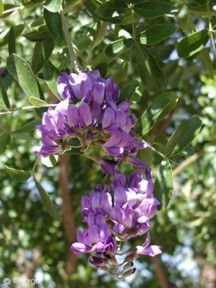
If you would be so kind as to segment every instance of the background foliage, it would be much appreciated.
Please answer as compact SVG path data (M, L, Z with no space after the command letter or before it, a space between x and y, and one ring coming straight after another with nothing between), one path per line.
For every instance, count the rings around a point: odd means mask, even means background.
M4 1L0 2L0 167L1 198L0 203L0 256L0 278L25 277L29 279L38 279L41 287L119 287L185 287L215 287L216 244L215 213L216 200L215 191L216 160L215 115L216 103L215 58L216 52L215 43L216 8L213 0L175 0L171 1L119 0L66 0L62 3L57 0L22 0ZM118 283L86 264L86 257L82 256L77 260L70 252L70 244L75 240L75 228L82 225L80 218L80 199L82 194L90 191L95 184L102 181L103 176L99 168L81 155L65 155L57 159L36 159L34 151L41 141L34 127L41 122L41 116L48 106L58 99L55 81L61 71L72 71L63 18L67 25L80 66L84 69L99 69L104 77L113 76L121 89L121 100L129 99L133 102L132 109L140 121L136 131L153 146L143 151L137 156L151 165L156 180L155 187L155 194L162 202L162 206L154 220L151 230L152 242L163 247L163 255L152 260L142 257L138 265L138 272L126 281Z

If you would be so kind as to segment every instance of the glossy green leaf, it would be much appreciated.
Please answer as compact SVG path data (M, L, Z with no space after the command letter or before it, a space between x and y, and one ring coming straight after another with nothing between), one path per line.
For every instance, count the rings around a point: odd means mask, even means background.
M60 12L60 11L62 8L62 1L60 0L46 0L44 5L43 5L48 11L53 12Z
M57 13L53 13L49 11L46 9L44 9L44 18L49 31L53 39L57 42L63 42L64 40L64 34L63 34L61 18L60 14L56 12Z
M40 95L36 78L31 68L27 62L19 56L15 54L13 54L7 58L7 67L9 72L17 81L23 90L26 95L30 97L30 96L38 98L40 98Z
M1 47L8 44L9 40L9 35L10 31L9 29L7 33L7 30L5 34L3 31L0 35L0 47ZM14 34L15 34L14 36L15 38L19 36L22 32L24 28L24 25L22 24L18 24L20 25L13 26ZM1 35L4 35L2 39L1 36Z
M119 83L124 80L125 77L127 77L128 67L129 66L127 61L125 61L120 64L119 65L117 70L114 74L113 76L115 83Z
M136 81L133 81L128 85L124 87L121 91L121 93L120 97L121 101L125 100L129 100L132 96L133 94L139 86L140 85L139 81L135 80Z
M44 206L47 211L52 217L54 220L59 221L60 221L60 216L58 211L54 203L48 194L42 186L37 180L35 177L36 176L33 176L35 184L40 194L41 198L41 200Z
M168 103L165 108L164 108L162 112L157 119L157 120L161 120L162 119L169 114L169 113L175 106L178 100L178 96L177 96L176 92L172 91L166 91L168 92L164 92L158 96L155 100L160 99L158 98L163 99L167 99L167 103Z
M25 182L31 177L31 173L28 171L20 170L16 169L6 166L5 165L5 169L8 174L12 179L13 180L19 182Z
M5 107L6 108L10 109L10 103L7 93L4 83L1 77L0 78L0 96L1 104L2 102Z
M43 73L44 79L52 93L58 98L61 99L58 93L56 83L57 77L61 74L59 70L49 61L48 61L44 63L43 68Z
M2 154L7 148L7 147L10 143L10 135L6 133L1 135L0 136L0 154Z
M191 34L182 39L179 43L177 47L177 50L179 57L186 58L184 57L189 57L195 54L203 49L207 43L209 39L208 30L206 29L204 29L197 32Z
M160 1L148 1L141 4L136 4L133 8L136 13L146 18L150 18L150 19L162 16L171 12L174 7L175 6L171 3Z
M177 30L175 26L168 24L160 24L151 27L146 30L139 35L139 41L141 44L148 45L156 44L166 39L176 32L176 30Z
M160 165L160 167L157 175L156 178L154 190L154 194L157 199L161 202L161 208L164 209L166 208L172 198L173 193L174 191L173 182L172 169L170 164L168 160L163 160Z
M11 133L13 134L11 135L15 135L16 136L17 134L24 133L29 133L31 131L35 130L35 127L40 124L41 124L41 119L35 119L31 121L27 121L29 122L19 127Z
M207 68L209 75L213 80L214 78L214 70L212 61L208 51L206 48L203 48L200 53L203 61L205 64Z
M202 123L202 122L199 117L195 116L187 120L181 124L171 136L166 146L165 147L164 154L169 156L173 156L183 151L192 141L197 135L200 130Z
M152 129L155 124L157 120L162 119L175 105L176 101L176 97L171 94L173 92L168 92L162 94L155 99L149 106L142 115L141 117L142 129L142 135L146 134Z
M91 45L91 49L95 48L96 47L104 40L107 29L107 23L102 21L101 21L97 23L97 28L93 36L93 41Z
M16 36L15 31L13 25L10 29L8 36L8 50L9 54L17 53L16 52Z
M128 51L128 50L132 49L134 43L133 39L120 39L118 40L117 40L108 45L106 49L105 50L105 54L110 58L116 57L117 56L124 52Z
M199 16L203 17L207 17L216 16L216 11L214 8L213 10L213 5L211 5L207 3L206 3L202 5L193 6L192 5L189 9L190 14Z
M0 0L0 17L2 15L4 10L4 6L2 0Z
M156 92L157 91L161 89L165 84L165 77L159 65L151 53L143 46L137 43L136 48L136 54L137 62L139 73L144 85L148 88L148 90Z
M51 36L49 31L46 25L43 25L36 29L23 35L26 38L30 41L34 42L45 41L51 39Z
M40 70L43 66L44 62L48 60L54 48L54 41L51 39L48 40L39 42L38 42L35 44L32 61L32 69L34 73L36 73L40 71Z

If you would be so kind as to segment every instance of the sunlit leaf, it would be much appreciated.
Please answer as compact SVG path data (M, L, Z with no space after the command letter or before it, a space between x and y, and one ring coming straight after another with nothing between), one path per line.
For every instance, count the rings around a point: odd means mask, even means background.
M2 0L0 0L0 17L2 15L4 10L4 6Z
M153 101L142 115L141 117L142 129L142 135L144 135L148 133L153 127L155 125L156 121L161 119L167 115L173 108L176 104L177 98L176 94L173 92L165 92L160 95Z
M46 102L40 99L33 97L29 97L28 99L29 103L30 103L34 106L39 107L43 106L47 104Z
M176 32L176 30L177 30L175 26L168 24L159 24L149 28L143 32L139 35L139 40L141 44L148 45L156 44L171 36L172 34Z
M9 72L17 81L25 93L26 95L38 98L40 98L40 95L36 78L31 68L27 62L19 56L15 54L13 54L7 58L7 67Z
M44 79L46 82L48 86L51 91L57 98L61 99L58 93L56 83L57 77L61 74L59 70L49 61L48 61L44 63L43 68L43 73Z
M133 39L120 39L113 42L114 43L109 44L105 50L105 54L110 58L112 58L118 56L118 55L131 49L132 49L134 43Z
M148 1L138 5L140 4L136 4L133 8L136 13L146 18L154 18L162 16L171 12L174 7L175 6L171 3L169 3L161 1Z
M136 56L139 73L144 85L150 90L153 91L157 91L161 89L165 84L165 77L159 65L153 56L143 45L137 44L136 47Z
M60 12L60 11L62 8L62 1L60 0L45 0L45 4L42 5L49 11L52 12Z
M183 58L192 56L203 49L207 43L209 39L208 31L209 30L205 29L197 32L195 32L187 36L180 41L177 47L177 50L179 57L183 57Z
M199 117L195 116L187 120L181 124L171 136L166 146L165 147L165 152L164 150L165 155L170 156L168 157L173 156L183 151L191 142L197 135L199 132L201 128L202 122Z

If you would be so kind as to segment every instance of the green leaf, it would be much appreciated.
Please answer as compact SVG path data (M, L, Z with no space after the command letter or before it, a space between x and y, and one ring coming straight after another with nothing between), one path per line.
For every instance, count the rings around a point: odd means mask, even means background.
M44 101L40 99L33 97L29 97L28 99L29 103L33 105L33 106L40 107L48 104Z
M0 75L0 100L3 100L1 101L3 104L4 105L6 106L4 107L10 109L10 104L7 93L4 83Z
M155 197L161 202L161 208L164 209L166 208L172 198L174 188L173 187L173 182L172 169L170 164L168 160L163 160L161 163L155 183L154 192Z
M150 19L162 16L171 12L174 7L175 6L171 3L164 2L160 1L147 1L149 2L145 2L139 5L140 4L135 5L133 8L136 13L146 18L150 18Z
M121 101L130 99L131 98L133 94L139 86L140 85L139 81L135 80L133 81L128 85L124 87L121 91L121 93L120 97Z
M9 29L7 33L7 30L6 33L2 32L0 35L0 47L4 47L3 46L8 44L9 40L9 35L10 31ZM14 34L15 34L14 36L15 38L19 36L22 32L24 28L24 25L22 24L18 24L20 25L13 26ZM3 38L1 38L1 34L3 35Z
M14 134L18 134L26 132L30 132L30 131L34 130L37 125L41 124L41 119L35 119L23 125L12 132L12 136Z
M177 47L177 50L179 57L186 58L184 57L189 57L195 54L203 49L207 43L209 39L208 30L206 29L204 29L197 32L191 34L182 39L179 43Z
M110 44L109 44L105 50L105 54L110 58L116 57L117 56L124 52L128 51L128 50L132 49L132 48L134 44L134 40L130 38L131 39L120 39L115 41Z
M34 42L45 41L51 39L51 36L46 25L42 25L44 26L41 26L37 29L33 31L27 33L23 35L26 38L30 41Z
M2 15L4 10L4 6L2 0L0 0L0 17Z
M189 10L190 14L199 16L203 17L207 17L216 16L216 11L214 8L213 10L213 5L208 5L211 3L206 3L202 5L194 6L190 7Z
M26 95L38 98L40 98L40 95L36 78L28 63L23 59L19 56L15 54L13 54L7 58L7 67L9 72L17 81L23 90Z
M43 73L44 79L46 82L49 88L54 95L61 100L61 99L58 93L56 83L57 78L60 74L60 71L49 61L48 61L44 63L43 68Z
M56 12L57 13L53 13L49 11L46 9L44 9L44 18L49 31L53 39L57 42L63 42L64 40L64 34L63 34L61 18L60 14Z
M199 117L195 116L183 122L176 130L171 136L166 146L165 147L164 154L168 156L173 156L183 151L191 142L196 136L200 130L202 123L202 122Z
M177 29L176 28L175 26L168 24L160 24L151 27L146 30L139 35L139 40L141 44L147 45L151 45L156 44L166 39L174 33L175 33Z
M59 221L60 221L60 216L58 211L54 203L48 194L42 186L37 180L33 174L34 181L37 188L40 194L41 198L41 200L44 206L48 213L52 216L54 220Z
M214 72L213 63L209 54L208 50L205 48L203 48L200 53L203 61L205 64L208 70L209 75L213 80L214 78Z
M159 65L151 53L143 46L137 43L136 48L136 52L137 62L139 73L144 85L151 91L155 92L161 89L162 89L165 84L165 77Z
M19 182L25 182L31 177L31 173L28 171L20 170L16 169L6 166L5 167L6 171L12 179L13 180Z
M35 45L35 46L33 54L32 63L32 69L34 73L36 73L40 71L40 70L43 66L44 62L48 60L54 48L54 41L51 39L47 39L49 40L38 42Z
M60 0L46 0L44 5L43 5L48 11L53 12L60 12L60 11L62 8L62 1Z
M164 118L175 106L178 100L178 96L177 96L176 92L172 91L166 91L168 92L164 92L158 96L155 100L160 98L161 99L167 99L167 103L168 103L159 116L157 120L160 120Z
M141 117L142 129L142 135L144 135L148 133L153 127L157 120L162 119L166 114L170 112L175 105L177 98L174 92L166 92L157 97L149 106L144 113L143 113Z
M119 83L124 80L125 77L127 77L128 66L129 66L127 61L125 61L120 64L119 65L117 70L114 74L113 76L115 83Z
M8 36L8 50L9 54L17 53L16 52L16 39L15 39L16 37L14 28L13 25L10 29Z
M10 135L6 133L1 135L0 136L0 154L2 154L7 148L7 147L10 143Z

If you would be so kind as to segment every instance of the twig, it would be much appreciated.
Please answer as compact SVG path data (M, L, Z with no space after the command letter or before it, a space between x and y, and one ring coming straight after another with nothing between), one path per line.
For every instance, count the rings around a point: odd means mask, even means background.
M74 241L75 243L76 235L76 231L74 217L71 207L71 203L72 201L70 193L68 186L69 182L68 175L69 159L68 155L62 155L60 158L60 175L59 188L62 199L62 209L63 223L66 235L68 242L71 245ZM70 251L69 252L65 270L68 275L69 275L74 272L77 258L75 254Z
M19 111L26 110L37 109L42 108L55 107L58 105L56 104L46 104L48 105L32 106L26 106L18 108L11 109L4 112L2 112L4 111L0 112L0 115L4 115L13 113Z
M196 153L188 158L184 161L176 168L175 168L173 172L173 176L176 176L189 165L194 162L198 160L200 158L201 158L204 153L205 152L201 151L197 153Z
M71 37L68 30L66 21L63 10L60 11L62 22L62 24L63 30L68 47L69 51L71 64L74 69L76 73L79 73L81 69L80 69L77 58L76 57L73 46L71 39Z
M160 287L163 288L169 288L169 285L164 273L161 262L160 263L160 258L156 257L152 257L151 259L154 266L157 277L160 284Z

